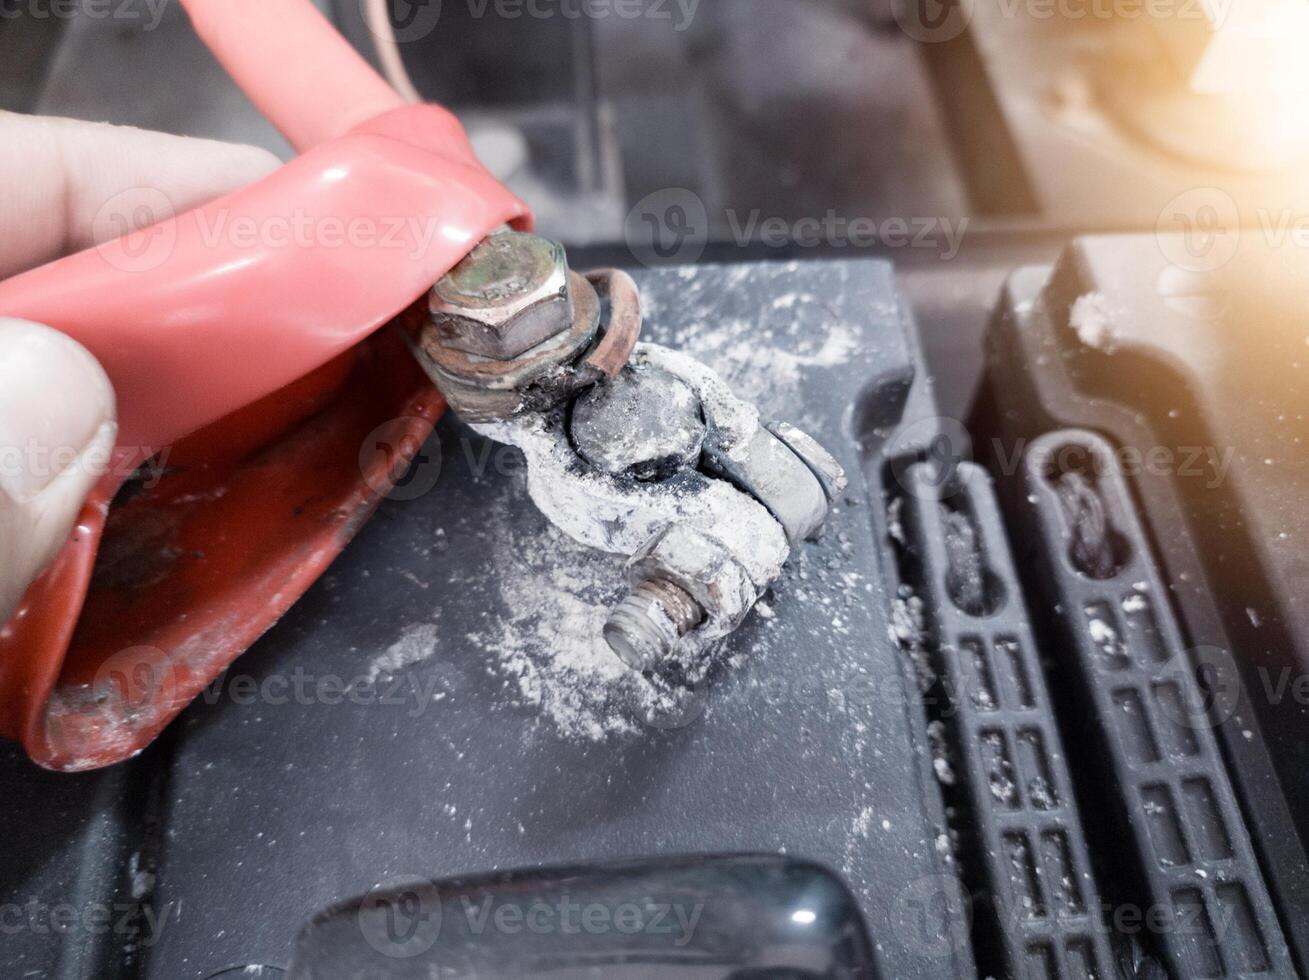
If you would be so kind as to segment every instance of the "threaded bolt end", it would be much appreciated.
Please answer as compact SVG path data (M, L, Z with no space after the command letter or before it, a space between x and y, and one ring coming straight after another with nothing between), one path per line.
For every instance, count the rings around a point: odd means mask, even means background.
M613 612L603 630L604 639L617 656L632 669L644 672L652 670L673 652L679 641L699 625L704 619L704 611L696 600L681 587L668 580L655 578L641 583Z

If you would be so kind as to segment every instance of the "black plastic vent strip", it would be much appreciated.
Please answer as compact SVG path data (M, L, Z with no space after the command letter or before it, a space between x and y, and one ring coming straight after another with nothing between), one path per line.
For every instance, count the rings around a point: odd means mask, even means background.
M1116 803L1141 870L1151 906L1168 910L1169 920L1155 932L1171 973L1178 978L1297 976L1213 734L1215 698L1196 679L1202 661L1227 652L1186 648L1111 446L1095 433L1072 430L1048 434L1031 443L1022 472L1040 538L1034 550L1044 564L1035 577L1049 589L1048 602L1061 613L1051 619L1064 632L1060 657L1092 722L1088 733L1117 787ZM1087 555L1109 553L1113 561L1090 561ZM1089 546L1085 538L1091 533L1104 537Z
M921 463L904 472L900 514L933 662L946 703L941 713L952 730L957 780L963 781L978 847L968 858L983 862L985 884L992 896L1004 974L1011 977L1108 978L1117 975L1066 758L989 476L976 465L963 464L944 482L938 469Z

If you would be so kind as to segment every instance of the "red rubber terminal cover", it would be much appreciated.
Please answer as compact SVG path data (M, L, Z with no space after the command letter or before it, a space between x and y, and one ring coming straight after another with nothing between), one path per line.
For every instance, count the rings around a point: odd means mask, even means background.
M119 463L87 502L75 534L51 568L28 591L18 613L0 632L0 735L20 739L38 764L77 771L114 763L139 751L197 694L292 605L358 530L438 419L443 406L394 330L372 335L407 309L493 228L507 222L530 227L527 208L479 165L456 118L437 106L414 106L392 110L306 152L258 185L0 284L0 314L49 324L82 342L104 364L119 397ZM171 446L168 476L157 486L109 510L127 465Z

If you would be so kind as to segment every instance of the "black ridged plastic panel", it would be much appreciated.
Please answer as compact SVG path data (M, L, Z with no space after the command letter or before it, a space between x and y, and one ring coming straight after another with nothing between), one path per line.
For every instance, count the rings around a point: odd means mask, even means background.
M921 605L925 639L940 686L938 714L950 731L953 771L946 779L957 783L971 818L974 854L985 866L976 885L992 894L995 967L1008 976L1060 980L1114 977L1113 961L1068 766L990 479L980 467L964 463L946 480L936 464L917 463L899 477L906 491L898 503L908 570Z
M1188 979L1296 975L1212 730L1211 710L1221 710L1222 694L1196 680L1207 676L1204 652L1186 650L1110 444L1091 432L1072 430L1047 434L1031 444L1024 469L1029 504L1034 508L1040 539L1032 550L1044 564L1035 577L1048 587L1053 622L1064 643L1058 655L1090 720L1088 735L1117 795L1115 808L1125 831L1118 838L1135 849L1147 908L1166 910L1169 920L1150 930L1173 976Z

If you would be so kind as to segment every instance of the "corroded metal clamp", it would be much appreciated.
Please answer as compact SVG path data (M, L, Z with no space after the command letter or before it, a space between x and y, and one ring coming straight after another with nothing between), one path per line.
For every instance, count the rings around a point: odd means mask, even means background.
M845 491L845 475L835 459L813 439L786 423L761 424L756 408L736 397L711 370L685 354L638 340L641 324L640 294L630 276L614 269L582 276L569 271L562 248L536 236L504 231L488 239L432 290L432 319L415 353L454 410L483 435L524 451L531 499L551 521L582 545L627 556L632 593L613 613L603 633L612 650L634 670L653 671L676 659L683 676L694 676L707 663L706 650L736 629L780 573L795 546L819 533L833 502Z

